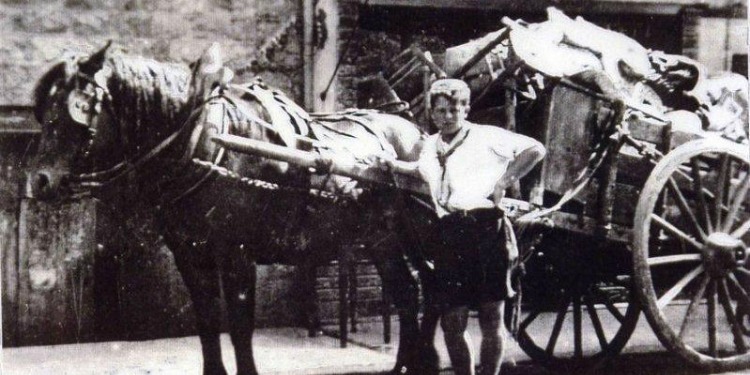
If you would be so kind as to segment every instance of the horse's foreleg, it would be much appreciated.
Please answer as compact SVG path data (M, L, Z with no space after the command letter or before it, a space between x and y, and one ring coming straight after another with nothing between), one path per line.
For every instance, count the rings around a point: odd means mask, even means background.
M400 325L399 336L399 344L396 365L394 373L399 374L410 373L416 373L418 365L420 348L418 314L419 307L418 298L419 291L417 281L412 275L405 260L398 256L390 259L376 261L376 266L381 277L385 293L389 294L398 311Z
M240 246L233 245L221 250L223 254L222 273L223 288L228 310L231 339L234 347L238 375L254 375L258 374L255 363L252 346L255 318L255 300L256 264L247 254L248 250Z
M212 257L205 253L205 249L186 248L176 244L171 244L167 241L175 256L176 264L190 293L196 316L197 327L200 339L203 357L203 375L223 375L227 374L222 362L220 342L221 318L221 304L218 269Z

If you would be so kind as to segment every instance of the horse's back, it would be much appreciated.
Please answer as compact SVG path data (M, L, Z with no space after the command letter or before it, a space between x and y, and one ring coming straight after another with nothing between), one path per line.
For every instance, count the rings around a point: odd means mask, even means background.
M347 132L352 137L358 138L363 142L370 142L377 141L380 146L381 150L388 150L395 157L401 160L413 161L418 158L424 136L423 132L413 123L397 115L385 113L374 110L358 110L335 113L332 117L342 119L335 124L336 131Z

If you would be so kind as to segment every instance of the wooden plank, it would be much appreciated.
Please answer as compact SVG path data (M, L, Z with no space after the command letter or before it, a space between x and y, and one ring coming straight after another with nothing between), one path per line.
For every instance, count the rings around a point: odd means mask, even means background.
M4 208L0 208L0 256L2 256L2 293L2 346L7 347L16 345L17 312L18 251L17 240L17 230L16 209L10 210Z
M663 143L665 139L665 130L668 126L668 124L656 121L638 120L635 119L628 121L628 129L631 136L635 139L659 145Z
M5 106L0 108L0 135L9 134L37 134L41 132L40 126L33 117L32 107L20 106Z
M576 177L587 166L589 153L588 149L591 139L591 131L592 121L596 121L596 100L586 94L565 86L558 86L553 91L548 108L546 119L546 133L544 137L544 143L547 150L547 155L542 163L542 179L545 189L558 194L562 194L572 186Z
M21 168L23 156L30 146L34 139L25 135L2 133L3 126L2 121L3 117L0 113L0 177L0 219L0 256L2 260L0 271L2 278L2 345L8 347L17 345L18 311L18 250L18 232L19 188L24 178L24 172ZM5 108L4 113L12 110ZM20 130L22 124L17 124Z
M548 218L554 222L554 228L574 233L585 235L593 235L595 232L597 224L593 218L558 211L549 214ZM630 235L630 228L622 225L612 224L612 228L607 235L607 239L611 241L622 242L628 242Z
M93 201L84 201L60 207L54 207L25 199L21 204L19 219L19 253L18 260L19 278L18 299L19 345L54 344L92 340L94 331L93 256L95 248L94 231L95 212L93 208Z

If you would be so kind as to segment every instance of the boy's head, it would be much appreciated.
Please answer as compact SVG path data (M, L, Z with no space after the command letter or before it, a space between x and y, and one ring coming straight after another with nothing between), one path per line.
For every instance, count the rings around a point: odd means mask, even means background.
M470 107L469 103L470 97L470 90L467 84L461 80L453 79L441 79L433 83L430 89L431 119L433 123L442 134L452 134L458 131L463 125L464 120L467 118Z
M430 90L430 95L431 105L434 105L435 101L438 97L443 97L451 101L456 101L465 105L469 105L470 99L470 89L464 81L457 79L439 79L432 83Z

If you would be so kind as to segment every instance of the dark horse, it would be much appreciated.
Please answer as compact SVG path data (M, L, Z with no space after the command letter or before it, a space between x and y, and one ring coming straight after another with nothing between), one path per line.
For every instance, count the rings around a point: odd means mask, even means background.
M33 195L41 200L61 201L92 190L106 199L105 188L124 182L154 209L159 232L174 255L175 261L193 300L204 361L203 374L225 374L220 347L220 288L223 288L228 308L231 339L235 349L238 374L257 374L252 348L255 301L254 297L256 264L280 263L308 266L335 259L343 241L356 237L365 243L400 317L400 342L395 370L414 373L418 359L418 285L406 262L415 247L413 238L388 219L407 209L392 190L381 195L376 188L349 204L332 203L332 194L323 192L322 183L316 190L309 171L272 160L223 150L209 139L216 133L227 133L292 146L299 139L316 138L324 131L329 148L336 148L337 133L349 149L370 149L394 153L400 158L413 160L419 153L421 134L413 124L395 116L369 112L357 116L343 115L325 119L324 126L308 127L297 119L279 125L247 86L229 85L220 78L225 71L212 47L191 68L127 55L108 46L91 55L66 59L46 73L36 87L35 115L43 128L39 152L32 162L29 177Z

